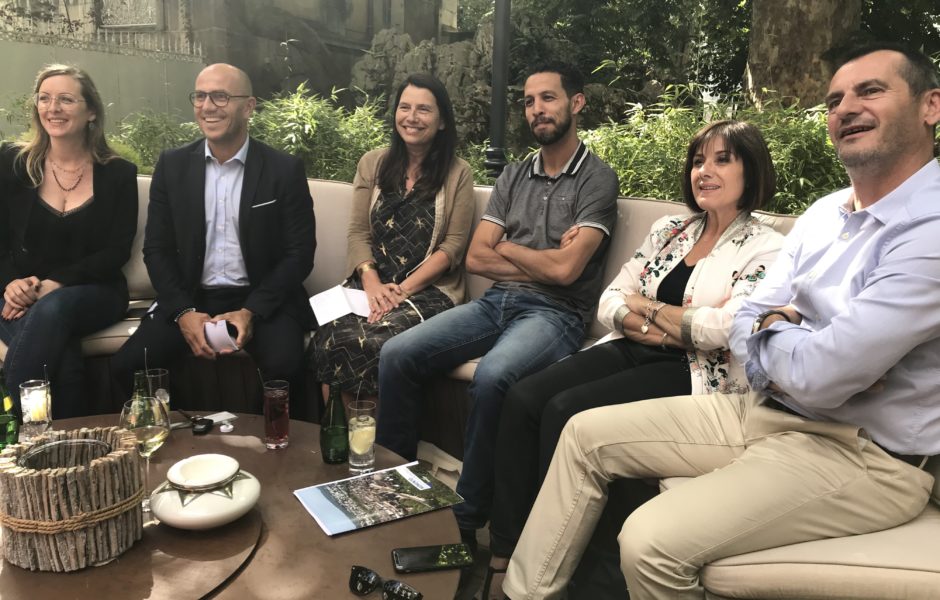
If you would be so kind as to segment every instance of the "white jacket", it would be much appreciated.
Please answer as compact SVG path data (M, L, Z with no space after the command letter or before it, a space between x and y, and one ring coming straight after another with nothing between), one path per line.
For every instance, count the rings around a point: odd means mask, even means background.
M708 256L697 262L686 285L682 306L692 309L692 337L695 348L687 353L691 375L691 389L693 394L716 392L739 392L748 390L744 368L731 357L728 338L734 315L744 299L751 294L774 260L782 244L783 236L751 215L742 214L727 228ZM662 217L655 223L643 244L623 267L601 296L598 311L598 322L614 331L597 343L603 343L623 336L613 328L613 316L629 294L639 294L654 300L661 281L690 251L704 229L705 213Z

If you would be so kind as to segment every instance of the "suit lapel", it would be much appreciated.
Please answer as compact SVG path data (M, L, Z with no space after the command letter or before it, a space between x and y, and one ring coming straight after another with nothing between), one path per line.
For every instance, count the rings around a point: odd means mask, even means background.
M197 256L205 256L206 238L205 191L206 164L205 147L206 141L204 140L194 146L188 168L186 184L183 189L188 190L190 195L185 202L187 211L189 215L189 222L193 225L189 228L190 234L190 242L193 246Z
M247 262L248 250L247 246L249 225L251 218L251 207L254 203L262 171L263 156L257 143L250 139L245 164L239 212L239 239L243 255Z

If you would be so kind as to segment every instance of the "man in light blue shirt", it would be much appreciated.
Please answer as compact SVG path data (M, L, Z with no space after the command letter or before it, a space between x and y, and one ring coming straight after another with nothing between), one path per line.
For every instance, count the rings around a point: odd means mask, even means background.
M819 200L798 221L767 278L737 313L731 340L736 359L745 364L753 391L748 394L675 397L594 410L571 419L559 443L550 470L512 560L504 589L512 599L560 597L591 533L611 479L695 476L693 480L666 491L632 513L620 533L621 566L632 598L703 599L706 593L699 575L702 566L724 557L816 539L864 533L897 526L922 512L934 481L922 468L928 456L940 453L940 309L940 166L934 158L935 127L940 118L940 86L935 66L923 55L892 44L872 44L847 51L832 79L826 99L829 134L853 186ZM776 591L783 597L797 597L784 580Z

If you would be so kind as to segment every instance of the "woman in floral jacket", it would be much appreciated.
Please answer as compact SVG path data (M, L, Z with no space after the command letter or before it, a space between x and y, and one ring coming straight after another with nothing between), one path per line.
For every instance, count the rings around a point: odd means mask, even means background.
M774 168L765 142L758 129L744 122L720 121L706 126L695 135L687 150L682 195L692 214L660 218L653 226L645 241L601 296L597 318L613 332L589 349L569 357L515 384L506 395L497 444L496 486L491 524L492 573L500 573L506 567L548 466L563 427L571 416L587 409L645 399L700 393L741 391L748 386L742 366L735 363L728 348L729 327L742 300L752 292L774 260L784 237L750 214L773 197L775 182Z

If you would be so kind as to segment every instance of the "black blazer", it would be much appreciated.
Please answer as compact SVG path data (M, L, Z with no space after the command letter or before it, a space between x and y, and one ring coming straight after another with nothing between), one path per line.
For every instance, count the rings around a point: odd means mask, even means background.
M93 164L93 201L77 214L76 226L82 230L72 250L75 261L51 271L39 251L40 240L33 239L28 235L31 210L45 210L35 205L40 201L34 187L26 174L25 162L16 160L18 149L11 145L4 145L0 150L0 291L12 280L29 276L52 279L64 285L95 283L113 283L126 289L126 282L121 269L129 259L131 246L136 233L138 208L136 165L117 157L104 164Z
M313 205L301 160L251 139L248 146L239 211L239 239L252 291L243 305L262 319L282 308L306 327L312 327L313 315L302 283L312 268L316 243ZM182 147L162 152L152 178L143 252L150 279L157 293L157 302L164 316L171 320L183 309L196 306L195 297L201 283L207 237L204 198L206 164L204 139Z

